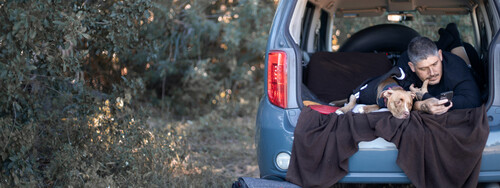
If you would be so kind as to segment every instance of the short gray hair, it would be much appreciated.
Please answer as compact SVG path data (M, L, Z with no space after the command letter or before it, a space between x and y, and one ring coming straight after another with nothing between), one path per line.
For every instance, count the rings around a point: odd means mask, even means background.
M423 60L428 58L430 56L438 56L438 49L436 45L433 41L426 37L419 36L412 39L408 46L408 57L410 61L411 62L415 65L419 62Z

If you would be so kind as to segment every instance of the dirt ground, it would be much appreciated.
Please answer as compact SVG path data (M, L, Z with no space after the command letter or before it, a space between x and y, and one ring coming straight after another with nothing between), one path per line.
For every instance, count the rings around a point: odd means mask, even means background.
M190 159L194 164L202 164L212 171L217 176L221 176L235 182L238 177L246 176L249 177L259 177L254 140L255 130L254 131L255 122L255 117L238 117L236 118L228 119L217 121L213 125L209 126L197 127L188 131L189 138L188 143L189 151L191 152ZM210 123L215 121L206 121Z
M242 117L222 118L216 112L191 120L168 120L168 117L163 117L152 118L149 123L153 126L168 126L175 127L176 133L183 139L185 144L183 150L186 153L180 154L184 156L183 162L174 165L173 174L171 178L169 187L229 187L240 177L259 177L254 140L255 130L255 116Z

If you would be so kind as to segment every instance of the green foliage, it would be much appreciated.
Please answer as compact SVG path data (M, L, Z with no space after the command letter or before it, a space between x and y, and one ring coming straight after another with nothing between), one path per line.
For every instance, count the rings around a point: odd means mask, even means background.
M171 130L163 129L156 130L158 134L152 134L145 121L148 112L135 102L145 89L143 79L133 71L138 66L143 66L146 61L137 61L134 56L138 50L147 51L151 41L144 40L140 33L148 21L151 5L150 0L126 1L48 1L0 1L0 34L0 105L0 148L1 164L0 186L101 186L125 186L132 182L136 185L143 186L151 184L162 185L161 178L151 179L158 176L167 177L170 172L170 163L183 157L182 140L175 137L176 133Z
M253 0L213 0L209 1L179 0L154 1L148 0L115 0L103 1L87 0L65 1L61 0L25 1L0 1L0 106L0 187L20 186L39 187L112 187L135 186L142 187L171 185L172 175L187 155L184 137L172 126L149 126L148 118L157 106L177 116L202 115L217 109L220 118L253 114L262 89L263 59L267 35L276 3L272 0L263 1Z
M261 95L257 92L263 89L262 81L263 60L267 36L275 6L275 1L242 0L231 3L226 1L168 1L156 2L153 7L155 19L148 27L146 38L156 41L155 52L152 56L156 59L150 69L146 72L148 85L156 89L156 93L168 109L178 114L185 114L197 115L204 114L214 109L227 109L227 104L240 110L229 110L227 115L236 115L249 114L245 109L251 108L249 101Z

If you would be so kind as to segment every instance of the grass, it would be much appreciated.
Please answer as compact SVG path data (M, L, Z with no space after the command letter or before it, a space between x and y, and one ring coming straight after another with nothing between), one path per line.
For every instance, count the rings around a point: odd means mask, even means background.
M243 117L237 117L223 118L216 111L193 120L183 120L173 121L158 116L150 120L150 125L155 126L173 126L178 134L182 136L186 144L185 147L186 156L183 162L176 165L171 182L171 187L230 187L235 180L239 177L258 177L258 167L256 159L256 151L254 142L255 128L255 115L250 115Z

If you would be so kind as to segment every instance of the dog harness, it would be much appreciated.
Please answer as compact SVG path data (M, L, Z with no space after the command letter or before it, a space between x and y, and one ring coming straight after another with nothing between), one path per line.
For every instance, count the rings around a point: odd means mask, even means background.
M405 78L405 75L402 69L398 67L394 67L386 73L380 76L368 79L352 92L355 96L358 104L366 104L368 105L373 104L377 104L382 108L386 108L386 102L382 96L379 100L378 95L377 89L379 84L383 81L390 77L392 77L398 80L401 80ZM391 83L384 87L383 91L397 87L401 87L395 83Z

